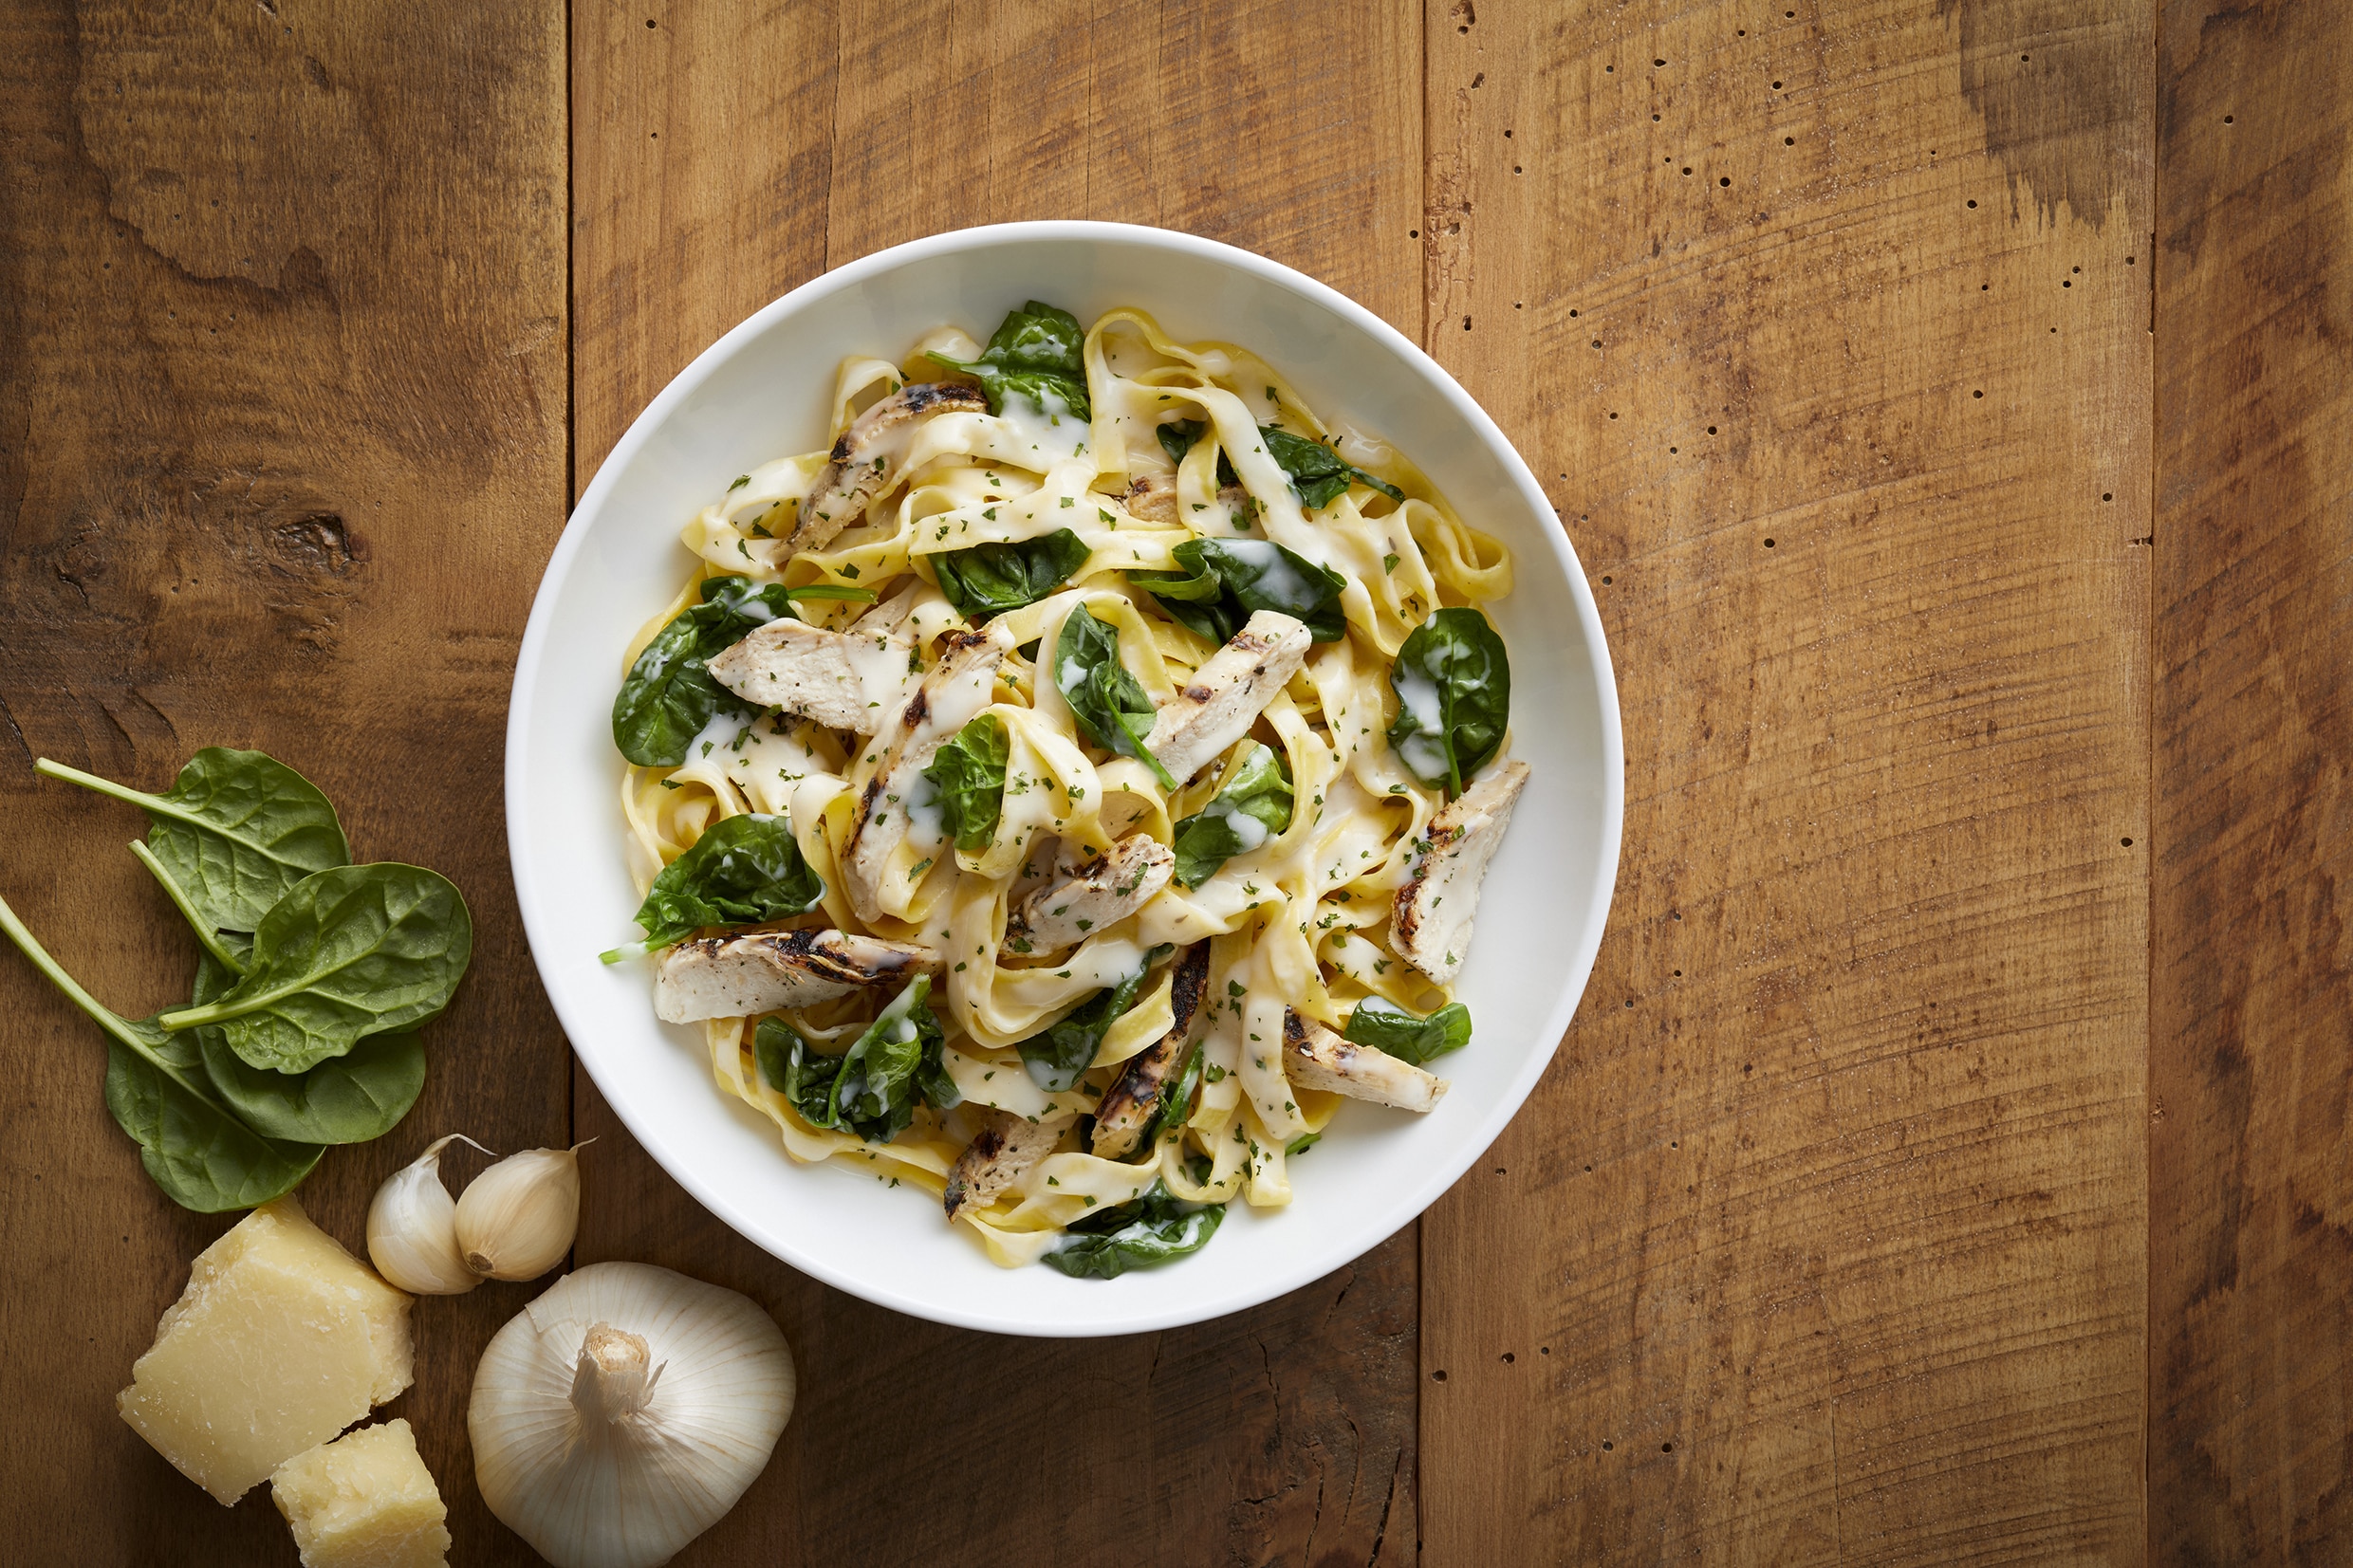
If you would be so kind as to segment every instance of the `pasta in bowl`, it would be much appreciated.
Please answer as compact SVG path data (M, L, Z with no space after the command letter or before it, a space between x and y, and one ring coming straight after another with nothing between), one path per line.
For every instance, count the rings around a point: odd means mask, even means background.
M1429 1063L1472 1039L1471 1014L1448 988L1469 948L1483 879L1531 769L1509 755L1510 655L1478 606L1510 591L1510 553L1461 519L1403 452L1306 401L1251 346L1173 340L1141 309L1116 308L1091 323L1030 300L981 343L954 324L925 333L901 360L852 357L835 377L829 446L742 473L684 529L698 567L672 605L639 636L612 714L645 937L607 957L653 956L658 1014L702 1027L718 1084L769 1117L795 1161L849 1160L930 1194L999 1262L1104 1279L1198 1250L1234 1200L1268 1208L1291 1202L1288 1165L1317 1142L1343 1098L1427 1113L1447 1087Z
M889 1308L938 1321L1011 1334L1065 1336L1145 1332L1244 1310L1350 1264L1420 1213L1480 1157L1517 1111L1552 1057L1593 965L1616 874L1623 768L1613 684L1601 621L1549 496L1492 421L1444 372L1370 311L1301 274L1250 253L1190 235L1091 222L1015 224L936 235L848 263L775 301L726 334L663 388L599 463L543 575L515 672L506 760L506 826L520 913L547 997L598 1095L583 1099L581 1130L606 1133L616 1116L626 1132L691 1196L752 1243L821 1281ZM967 536L988 549L939 570L953 547L975 548L934 534L893 580L877 581L855 551L896 526L903 489L821 547L803 552L776 539L793 508L767 516L797 483L813 491L818 476L807 462L787 478L785 453L832 461L827 442L903 388L924 385L978 393L982 408L944 408L905 422L908 455L934 427L941 436L986 413L988 375L954 370L912 352L914 338L940 323L961 323L965 341L936 348L962 365L989 365L980 339L1027 300L1052 301L1090 327L1124 307L1148 315L1173 344L1194 348L1216 341L1247 347L1282 375L1269 399L1262 383L1207 378L1245 401L1242 414L1310 443L1318 432L1340 440L1332 458L1294 478L1320 491L1341 474L1359 516L1394 526L1403 504L1345 473L1348 464L1436 507L1440 505L1509 553L1510 582L1498 598L1438 589L1438 614L1475 613L1510 651L1507 759L1531 766L1509 824L1508 848L1491 862L1480 895L1474 936L1444 988L1407 978L1398 1005L1406 1053L1436 1050L1459 1032L1440 999L1451 992L1478 1024L1468 1047L1407 1064L1446 1082L1443 1097L1426 1113L1325 1092L1290 1096L1301 1116L1322 1120L1320 1141L1293 1154L1285 1143L1279 1171L1292 1201L1254 1206L1245 1191L1217 1208L1195 1208L1164 1183L1146 1219L1183 1221L1169 1227L1176 1244L1215 1224L1214 1239L1169 1266L1071 1279L1053 1264L1001 1267L974 1224L943 1218L946 1186L996 1106L963 1098L947 1111L908 1097L906 1127L879 1141L912 1151L928 1134L938 1146L930 1178L939 1195L881 1149L828 1156L809 1166L784 1156L784 1131L769 1108L732 1091L783 1085L790 1071L790 1027L801 1042L802 1092L811 1114L835 1116L835 1078L815 1095L812 1075L837 1074L866 1025L914 989L912 979L767 1010L746 1004L733 1057L713 1058L709 1019L664 1024L652 1004L664 955L686 941L776 941L803 968L823 970L834 956L861 979L873 950L827 950L818 939L831 930L844 945L890 942L941 949L937 974L926 973L920 1014L912 1001L867 1047L883 1079L881 1094L861 1100L869 1077L862 1064L841 1085L842 1118L878 1129L892 1114L901 1070L923 1073L930 1042L924 1014L937 1029L940 1071L958 1066L957 1055L988 1060L979 1069L989 1094L1006 1094L1010 1070L1037 1087L1019 1042L1081 1014L1063 1033L1071 1053L1083 1048L1093 1023L1084 1003L1043 1004L1030 991L1057 982L1098 921L1083 907L1063 917L1091 922L1079 943L1065 950L1019 954L1010 929L1038 881L1009 890L997 965L1013 978L991 981L998 1041L1022 1024L1004 1009L1027 997L1047 1021L1006 1044L986 1044L956 1023L949 983L977 954L949 955L958 894L925 887L939 855L918 876L913 897L933 900L936 921L885 913L867 923L851 903L842 852L849 846L830 813L855 808L855 800L810 818L792 800L804 767L787 748L767 766L783 792L760 796L736 783L740 804L692 782L665 789L661 766L639 765L638 793L682 815L645 818L658 832L653 846L641 847L617 787L616 690L659 629L702 661L669 719L657 700L644 716L658 728L675 721L698 754L691 764L706 771L723 763L741 780L758 770L758 755L797 743L860 794L886 764L849 744L873 741L878 730L758 727L730 754L746 710L784 706L721 687L709 660L743 641L754 626L790 621L813 632L846 633L867 616L885 614L912 580L931 608L873 627L882 642L898 638L898 679L911 655L926 675L943 657L941 632L986 635L1000 621L1024 638L998 654L981 710L1021 708L1042 722L1059 690L1052 645L1044 643L1045 618L1075 623L1063 605L1039 610L1047 599L1075 600L1111 631L1121 664L1150 699L1164 694L1116 599L1141 620L1181 627L1192 613L1207 625L1185 655L1241 632L1257 610L1243 603L1240 589L1269 576L1237 556L1212 563L1207 544L1221 538L1269 556L1262 546L1281 542L1260 522L1222 536L1214 528L1182 528L1152 514L1162 504L1132 490L1155 471L1188 493L1176 501L1186 518L1241 498L1221 496L1218 458L1248 434L1211 439L1214 415L1153 409L1153 423L1202 428L1169 430L1174 453L1155 430L1131 439L1127 501L1114 479L1047 490L1051 463L995 489L1002 499L1045 492L1056 522L1030 539L1070 526L1093 557L1096 536L1080 526L1088 515L1084 493L1121 520L1120 535L1158 531L1166 555L1158 589L1131 581L1155 569L1133 557L1062 566L1043 554L1033 580L1011 529L981 530L1007 518L977 519ZM1281 795L1306 809L1316 794L1291 750L1280 703L1252 716L1247 736L1267 749L1244 759L1233 743L1176 789L1153 784L1169 814L1165 838L1121 817L1149 790L1112 789L1151 772L1139 758L1056 729L1096 772L1103 797L1094 805L1109 850L1142 828L1175 861L1158 898L1199 904L1217 894L1186 889L1200 859L1225 854L1218 871L1238 870L1295 831ZM1183 960L1201 943L1166 934L1139 941L1143 919L1130 914L1122 936L1140 959L1165 941L1173 950L1118 974L1109 942L1097 948L1100 979L1137 982L1124 1000L1116 983L1087 987L1112 1016L1095 1046L1097 1068L1073 1093L1084 1092L1089 1124L1073 1116L1028 1178L1050 1199L1062 1195L1060 1161L1093 1158L1095 1127L1126 1119L1139 1139L1112 1163L1140 1165L1151 1148L1143 1119L1173 1094L1191 1054L1167 1065L1168 1078L1140 1077L1122 1089L1117 1079L1133 1062L1139 1076L1165 1060L1147 1047L1163 993L1170 1020L1189 994ZM1017 1224L1011 1214L1025 1201L1018 1183L977 1204L1017 1264L1026 1248L1075 1249L1084 1238L1105 1235L1102 1213L1124 1188L1075 1195L1084 1215L1061 1225L1062 1215L1041 1208ZM1328 1011L1302 1015L1377 1065L1376 1051L1345 1039L1346 1029L1362 1035L1380 1010L1371 987L1358 988L1317 957ZM1281 683L1295 715L1345 772L1313 677L1337 650L1311 636L1298 670ZM941 828L994 779L993 753L954 758L946 740L915 772L957 770L939 790ZM1394 652L1348 634L1360 688L1370 688L1383 708L1358 745L1380 742L1383 721L1403 707L1390 679L1403 642ZM889 650L843 644L828 679L859 705L894 700L888 692L864 692L868 679L887 685ZM1403 570L1403 551L1332 567L1369 600L1384 599L1375 579ZM930 589L1032 598L996 612L947 615L930 598ZM663 1208L640 1219L660 1224L680 1260L702 1255L707 1234ZM1181 1174L1197 1190L1221 1179L1202 1140L1188 1134ZM1001 821L1039 804L1028 766L995 797ZM1155 626L1151 649L1172 687L1197 669ZM891 372L838 402L842 368L888 357ZM1443 560L1417 506L1401 522L1428 563ZM679 527L726 512L727 531L697 535L690 556L678 548ZM1549 1180L1550 1155L1508 1162L1517 1184ZM1414 783L1434 823L1454 788ZM1232 932L1207 937L1210 962L1232 964ZM1185 1098L1196 1120L1204 1105L1205 1059ZM1410 637L1431 617L1398 616L1385 635ZM925 857L891 843L889 864L911 872ZM1332 926L1380 946L1380 921ZM779 858L787 840L819 897ZM1463 562L1472 571L1500 566L1481 545ZM1197 542L1204 570L1177 558L1177 543ZM1329 515L1328 497L1298 501L1302 516ZM1454 896L1432 888L1431 913L1458 910ZM816 821L835 860L802 841ZM599 956L618 944L644 951L611 964ZM789 660L776 676L811 677L813 666ZM710 876L711 862L739 859L738 875ZM1032 737L1007 731L1008 763ZM1110 348L1141 329L1116 326L1104 334ZM770 1061L762 1079L760 1024L766 1022ZM1238 1067L1220 1090L1243 1101ZM1395 440L1399 462L1372 444L1378 435ZM1208 975L1195 1003L1207 1028ZM1287 591L1280 572L1251 593ZM992 367L1003 375L1026 373L1003 355ZM650 913L662 931L631 926L631 916ZM1305 884L1285 888L1286 907L1305 897ZM654 887L657 864L673 874L668 887ZM1464 775L1465 793L1481 783L1480 769ZM960 509L926 502L927 517ZM1026 630L1010 618L1028 611L1036 624ZM1077 867L1057 858L1057 883ZM1137 1209L1107 1222L1125 1230ZM1400 564L1383 572L1381 557L1399 554ZM1221 1007L1214 1022L1226 1027L1235 1015ZM713 1071L732 1072L714 1093Z

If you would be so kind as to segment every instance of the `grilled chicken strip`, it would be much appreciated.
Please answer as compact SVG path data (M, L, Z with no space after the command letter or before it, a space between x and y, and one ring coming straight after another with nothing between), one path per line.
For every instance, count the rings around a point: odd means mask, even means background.
M1125 502L1128 511L1139 520L1163 524L1174 524L1180 521L1177 487L1176 477L1172 474L1147 474L1132 482ZM1237 484L1219 488L1216 496L1233 517L1243 517L1251 499L1246 488Z
M985 1209L1028 1171L1050 1153L1070 1119L1063 1117L1045 1125L1003 1110L991 1109L983 1126L953 1168L943 1194L943 1209L952 1221L966 1205Z
M1089 932L1099 931L1135 912L1168 884L1174 868L1174 851L1140 832L1119 841L1108 853L1100 854L1070 869L1065 877L1028 895L1009 922L1008 942L1015 952L1049 952L1074 944Z
M1286 1009L1284 1062L1288 1081L1296 1087L1327 1091L1386 1106L1425 1113L1433 1109L1447 1090L1446 1082L1419 1067L1379 1050L1350 1042L1315 1021L1301 1019L1296 1012Z
M1398 954L1436 982L1449 983L1458 971L1472 938L1472 927L1486 875L1531 770L1527 763L1514 760L1477 782L1433 818L1427 833L1428 849L1418 858L1409 880L1394 895L1391 939Z
M799 510L795 527L786 543L784 556L824 547L844 529L863 520L867 505L887 484L898 460L904 453L917 425L934 415L952 412L987 413L987 402L977 388L957 382L917 382L908 384L859 415L837 440Z
M1300 666L1310 645L1310 633L1300 620L1278 612L1256 611L1237 634L1198 668L1172 700L1160 709L1145 745L1172 777L1183 782L1242 736Z
M1174 474L1151 474L1138 478L1131 484L1125 504L1130 514L1142 521L1163 524L1175 524L1177 520L1177 491Z
M1091 1148L1096 1157L1121 1160L1132 1153L1180 1070L1191 1045L1193 1027L1209 977L1209 943L1194 943L1176 962L1170 999L1175 1021L1166 1035L1124 1062L1097 1107Z
M944 743L991 703L998 662L1011 642L1001 619L983 633L946 633L938 640L940 659L907 699L888 714L876 738L889 749L862 793L843 863L844 889L861 918L871 920L880 917L880 888L894 851L910 831L909 806L921 772Z
M715 1018L745 1017L780 1008L804 1006L924 971L938 973L942 963L936 949L828 930L803 930L685 941L664 951L658 968L654 1001L658 1018L670 1023L688 1023Z
M782 617L762 625L707 662L712 675L723 685L752 703L804 716L827 729L872 733L898 704L912 673L912 641L900 636L859 630L838 633Z

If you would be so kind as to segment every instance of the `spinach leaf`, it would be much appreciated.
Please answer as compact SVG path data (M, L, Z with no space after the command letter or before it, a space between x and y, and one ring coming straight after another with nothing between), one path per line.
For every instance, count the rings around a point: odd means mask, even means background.
M315 1166L323 1151L318 1145L272 1141L248 1127L221 1104L207 1082L195 1040L164 1030L155 1019L128 1020L101 1005L46 952L4 900L0 902L0 925L25 955L109 1037L105 1101L118 1125L139 1146L142 1166L160 1190L183 1208L207 1214L254 1207L292 1190Z
M1168 791L1178 785L1142 744L1152 729L1157 712L1149 695L1119 658L1119 631L1080 604L1066 618L1054 652L1053 678L1085 735L1102 748L1141 760Z
M333 807L321 791L297 772L261 752L210 747L195 752L166 794L149 795L43 758L35 764L37 773L74 783L141 807L151 818L146 848L169 884L176 884L199 932L252 932L271 906L299 881L312 873L350 863L348 846Z
M754 1035L755 1068L764 1081L786 1096L805 1120L814 1127L850 1132L870 1142L890 1142L910 1124L917 1099L943 1110L954 1107L962 1098L943 1065L944 1032L928 1004L931 977L918 974L840 1057L826 1057L811 1052L799 1033L778 1018L763 1019Z
M1227 596L1221 576L1204 563L1197 551L1185 571L1130 571L1125 574L1130 583L1151 594L1172 618L1213 644L1221 644L1232 637L1246 618L1238 615L1235 602ZM1179 553L1198 541L1188 541Z
M422 1041L413 1032L365 1038L345 1056L324 1061L304 1074L288 1075L250 1066L233 1055L219 1026L204 1026L185 1032L197 1042L203 1071L219 1101L247 1125L269 1138L324 1145L366 1142L388 1132L403 1118L421 1092L427 1071ZM238 975L207 953L199 956L193 999L196 1005L209 1004L233 987Z
M1199 812L1178 821L1174 828L1175 879L1188 888L1197 888L1235 855L1249 853L1289 827L1293 809L1293 793L1280 756L1255 741L1248 743L1244 763L1231 784Z
M1345 1040L1380 1050L1395 1058L1417 1065L1468 1044L1472 1035L1472 1020L1464 1004L1451 1003L1425 1018L1414 1014L1380 996L1368 996L1357 1004L1343 1033Z
M1219 643L1229 640L1256 610L1270 610L1292 616L1306 624L1314 642L1339 641L1346 632L1340 601L1347 582L1343 577L1269 541L1194 539L1176 546L1172 553L1184 572L1128 572L1129 581L1154 595L1167 614L1205 638Z
M992 413L1002 414L1008 394L1025 395L1047 415L1057 412L1051 399L1058 399L1065 412L1083 421L1091 418L1083 352L1085 332L1073 315L1051 305L1029 300L1020 310L1009 312L975 362L957 361L936 353L927 355L934 362L977 378Z
M1261 426L1260 431L1269 452L1292 478L1293 487L1307 507L1323 507L1347 489L1351 482L1360 481L1400 502L1406 498L1401 489L1348 463L1328 446L1275 428Z
M421 868L388 862L318 872L295 886L260 922L247 973L234 988L210 1004L161 1015L158 1022L171 1030L221 1024L231 1049L249 1065L296 1074L350 1050L361 1038L406 1029L435 1017L446 1006L471 958L472 926L462 896L444 877Z
M1016 542L992 542L935 555L931 559L942 592L958 613L977 625L993 616L1023 607L1051 594L1088 560L1090 548L1076 532L1066 527L1037 538Z
M835 1127L831 1106L831 1090L843 1058L810 1053L803 1037L782 1019L763 1018L754 1032L755 1071L768 1085L785 1096L804 1120L816 1127Z
M1399 701L1399 714L1388 729L1388 740L1403 763L1422 783L1460 794L1464 782L1497 753L1508 727L1510 681L1508 653L1500 636L1476 608L1440 608L1409 635L1400 648L1389 677Z
M1056 1093L1068 1091L1091 1065L1110 1026L1128 1010L1150 968L1174 950L1169 944L1149 949L1136 970L1109 988L1102 989L1061 1020L1016 1045L1032 1079L1043 1089Z
M844 1129L870 1142L888 1143L910 1125L918 1093L943 1110L961 1099L943 1065L944 1032L927 1003L932 978L919 973L855 1041L833 1071L826 1107L828 1119L815 1124Z
M1193 446L1209 431L1209 422L1202 420L1178 420L1161 424L1156 428L1156 437L1173 461L1181 464ZM1216 464L1216 481L1221 488L1239 485L1239 480L1227 454L1221 451Z
M1195 539L1177 546L1172 554L1194 572L1214 572L1227 596L1239 609L1231 618L1237 630L1251 611L1269 610L1295 617L1307 626L1314 642L1334 642L1345 636L1345 621L1339 603L1347 581L1340 574L1310 562L1287 547L1267 541Z
M611 720L615 744L628 761L648 767L684 764L691 743L720 711L749 711L749 706L709 673L706 662L760 625L787 615L794 590L736 576L708 579L701 586L700 602L687 608L659 631L633 664L616 698ZM800 597L816 597L804 588Z
M1110 1280L1132 1268L1153 1266L1195 1251L1207 1244L1222 1221L1225 1206L1188 1204L1169 1193L1164 1184L1158 1181L1142 1198L1072 1223L1067 1228L1073 1235L1042 1258L1046 1264L1069 1277Z
M608 964L670 947L700 928L753 924L805 913L822 901L825 889L822 878L805 860L786 817L751 812L726 819L707 829L694 844L657 876L634 918L647 932L644 940L606 951L600 957Z
M1195 1042L1182 1070L1164 1090L1151 1116L1140 1131L1135 1146L1139 1149L1148 1149L1160 1135L1178 1136L1190 1115L1191 1103L1201 1079L1206 1042L1204 1039Z
M1000 818L1010 753L1010 735L1001 719L985 712L969 722L941 747L922 772L936 792L945 829L958 848L973 854L985 850L992 839Z

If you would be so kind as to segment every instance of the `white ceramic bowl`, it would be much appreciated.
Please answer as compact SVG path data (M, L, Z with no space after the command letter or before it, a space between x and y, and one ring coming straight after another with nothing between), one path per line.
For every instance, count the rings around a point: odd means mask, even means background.
M1165 1329L1251 1307L1347 1264L1419 1214L1487 1149L1533 1087L1571 1018L1603 931L1619 855L1623 762L1612 669L1591 593L1539 484L1491 419L1445 372L1383 321L1325 286L1252 253L1178 232L1101 223L1043 221L949 232L877 253L813 281L759 311L697 358L646 408L606 460L570 521L541 583L519 657L507 740L508 822L520 907L540 972L572 1045L632 1134L687 1190L748 1238L805 1272L871 1301L940 1322L1027 1336L1090 1336ZM1042 1266L1002 1270L927 1197L830 1166L794 1166L766 1120L715 1087L696 1032L655 1020L645 965L602 966L598 951L636 936L608 715L630 636L673 596L694 563L677 532L736 475L774 457L820 447L837 363L851 353L898 357L922 329L954 322L984 339L1007 310L1035 297L1091 319L1120 304L1146 308L1176 338L1248 343L1283 371L1313 407L1388 435L1426 470L1469 522L1505 541L1518 559L1515 593L1492 609L1513 656L1513 750L1535 769L1485 893L1459 992L1476 1022L1473 1044L1443 1061L1450 1095L1426 1117L1349 1103L1317 1149L1289 1166L1296 1197L1288 1210L1253 1211L1237 1200L1211 1245L1177 1264L1104 1282L1071 1280Z

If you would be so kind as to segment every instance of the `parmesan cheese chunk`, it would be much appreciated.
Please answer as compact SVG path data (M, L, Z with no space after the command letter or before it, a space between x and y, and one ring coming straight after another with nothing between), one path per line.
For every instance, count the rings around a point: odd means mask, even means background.
M357 1430L285 1461L271 1477L273 1500L289 1523L305 1568L442 1568L452 1538L445 1526L446 1509L405 1420Z
M118 1396L121 1416L171 1463L226 1506L287 1460L333 1437L413 1382L408 1311L412 1299L390 1286L309 1222L294 1199L287 1196L255 1210L195 1259L187 1289L159 1321L156 1344L134 1364L134 1383Z

